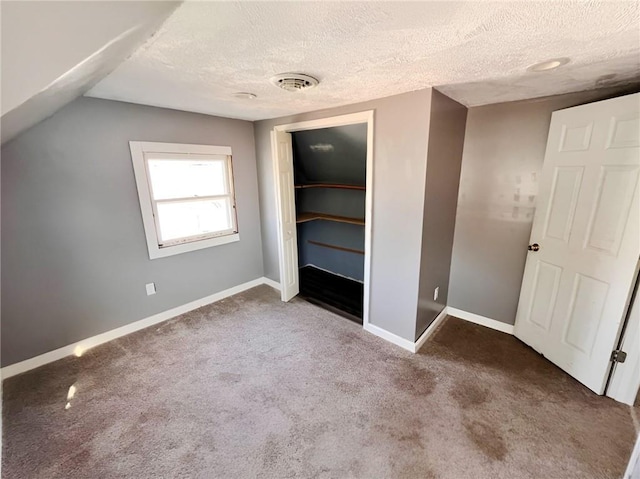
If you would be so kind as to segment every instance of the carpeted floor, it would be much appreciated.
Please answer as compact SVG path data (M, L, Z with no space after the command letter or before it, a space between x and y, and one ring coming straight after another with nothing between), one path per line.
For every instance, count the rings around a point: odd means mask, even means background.
M69 358L4 381L3 478L209 478L519 478L617 478L622 475L636 435L631 417L638 411L592 393L512 337L450 317L415 356L363 331L360 326L298 299L284 305L275 290L262 286L94 349L79 358ZM68 402L67 395L72 384L77 392Z

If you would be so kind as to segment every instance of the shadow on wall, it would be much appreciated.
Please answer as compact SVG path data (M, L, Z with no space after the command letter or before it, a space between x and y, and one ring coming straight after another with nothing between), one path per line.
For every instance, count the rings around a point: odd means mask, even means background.
M478 304L486 303L487 299L497 295L515 299L515 301L494 301L491 319L513 324L517 308L517 300L519 296L526 258L526 249L531 231L531 223L527 221L495 218L487 218L459 209L458 214L459 223L456 229L459 239L456 245L458 249L455 259L456 281L473 286L464 289L464 295L456 295L455 307L472 313ZM522 249L514 248L499 248L495 247L507 241L516 244L526 244ZM491 271L491 274L481 275L480 271Z

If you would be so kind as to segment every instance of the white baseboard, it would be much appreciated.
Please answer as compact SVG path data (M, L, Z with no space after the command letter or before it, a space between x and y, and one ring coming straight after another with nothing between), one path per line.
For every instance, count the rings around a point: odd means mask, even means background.
M432 335L448 314L448 309L449 308L445 307L432 322L417 340L414 344L414 352L418 352L418 351L423 345L431 335Z
M279 291L281 284L271 279L262 277L157 314L152 316L74 343L29 359L5 367L0 370L1 379L5 379L25 372L71 355L81 356L84 352L94 347L137 331L168 320L190 311L252 288L259 285L265 284ZM513 326L485 317L450 307L445 307L420 337L414 342L403 338L375 325L368 323L363 326L365 330L406 350L414 353L419 350L438 327L447 315L449 315L506 333L513 334Z
M439 314L419 338L414 342L409 341L370 323L364 325L365 330L377 336L401 347L411 352L417 352L424 344L448 315L452 316L499 331L509 334L513 334L514 326L495 320L447 306Z
M363 326L365 330L375 335L407 350L413 353L417 352L438 327L447 315L447 308L445 307L438 315L429 326L415 342L410 341L372 324L368 323Z
M264 277L256 279L208 296L117 328L63 347L40 355L2 368L0 372L1 379L5 379L39 367L71 355L81 356L87 350L110 341L173 318L185 313L260 285L266 284L278 290L280 289L279 283Z
M363 325L363 327L365 330L402 348L411 352L415 352L415 343L392 333L384 329L369 323Z
M634 479L640 476L640 436L638 436L633 450L628 463L626 470L622 479Z
M282 290L281 289L280 283L273 280L269 278L265 277L262 278L264 284L265 284L277 290L278 291Z
M447 309L447 314L452 316L502 332L509 334L514 334L514 326L489 318L448 306Z

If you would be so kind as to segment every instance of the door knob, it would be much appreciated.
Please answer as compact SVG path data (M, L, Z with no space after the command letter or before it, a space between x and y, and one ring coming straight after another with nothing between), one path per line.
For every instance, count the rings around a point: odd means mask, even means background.
M528 246L528 248L529 251L534 251L534 252L539 250L540 248L539 244L535 243L532 244Z

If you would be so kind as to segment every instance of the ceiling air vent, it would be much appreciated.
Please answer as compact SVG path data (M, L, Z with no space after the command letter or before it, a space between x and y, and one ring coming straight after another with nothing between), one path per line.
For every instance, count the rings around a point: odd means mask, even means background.
M288 91L300 91L312 88L319 84L318 80L308 75L297 73L284 73L276 75L271 78L271 82L276 86Z

